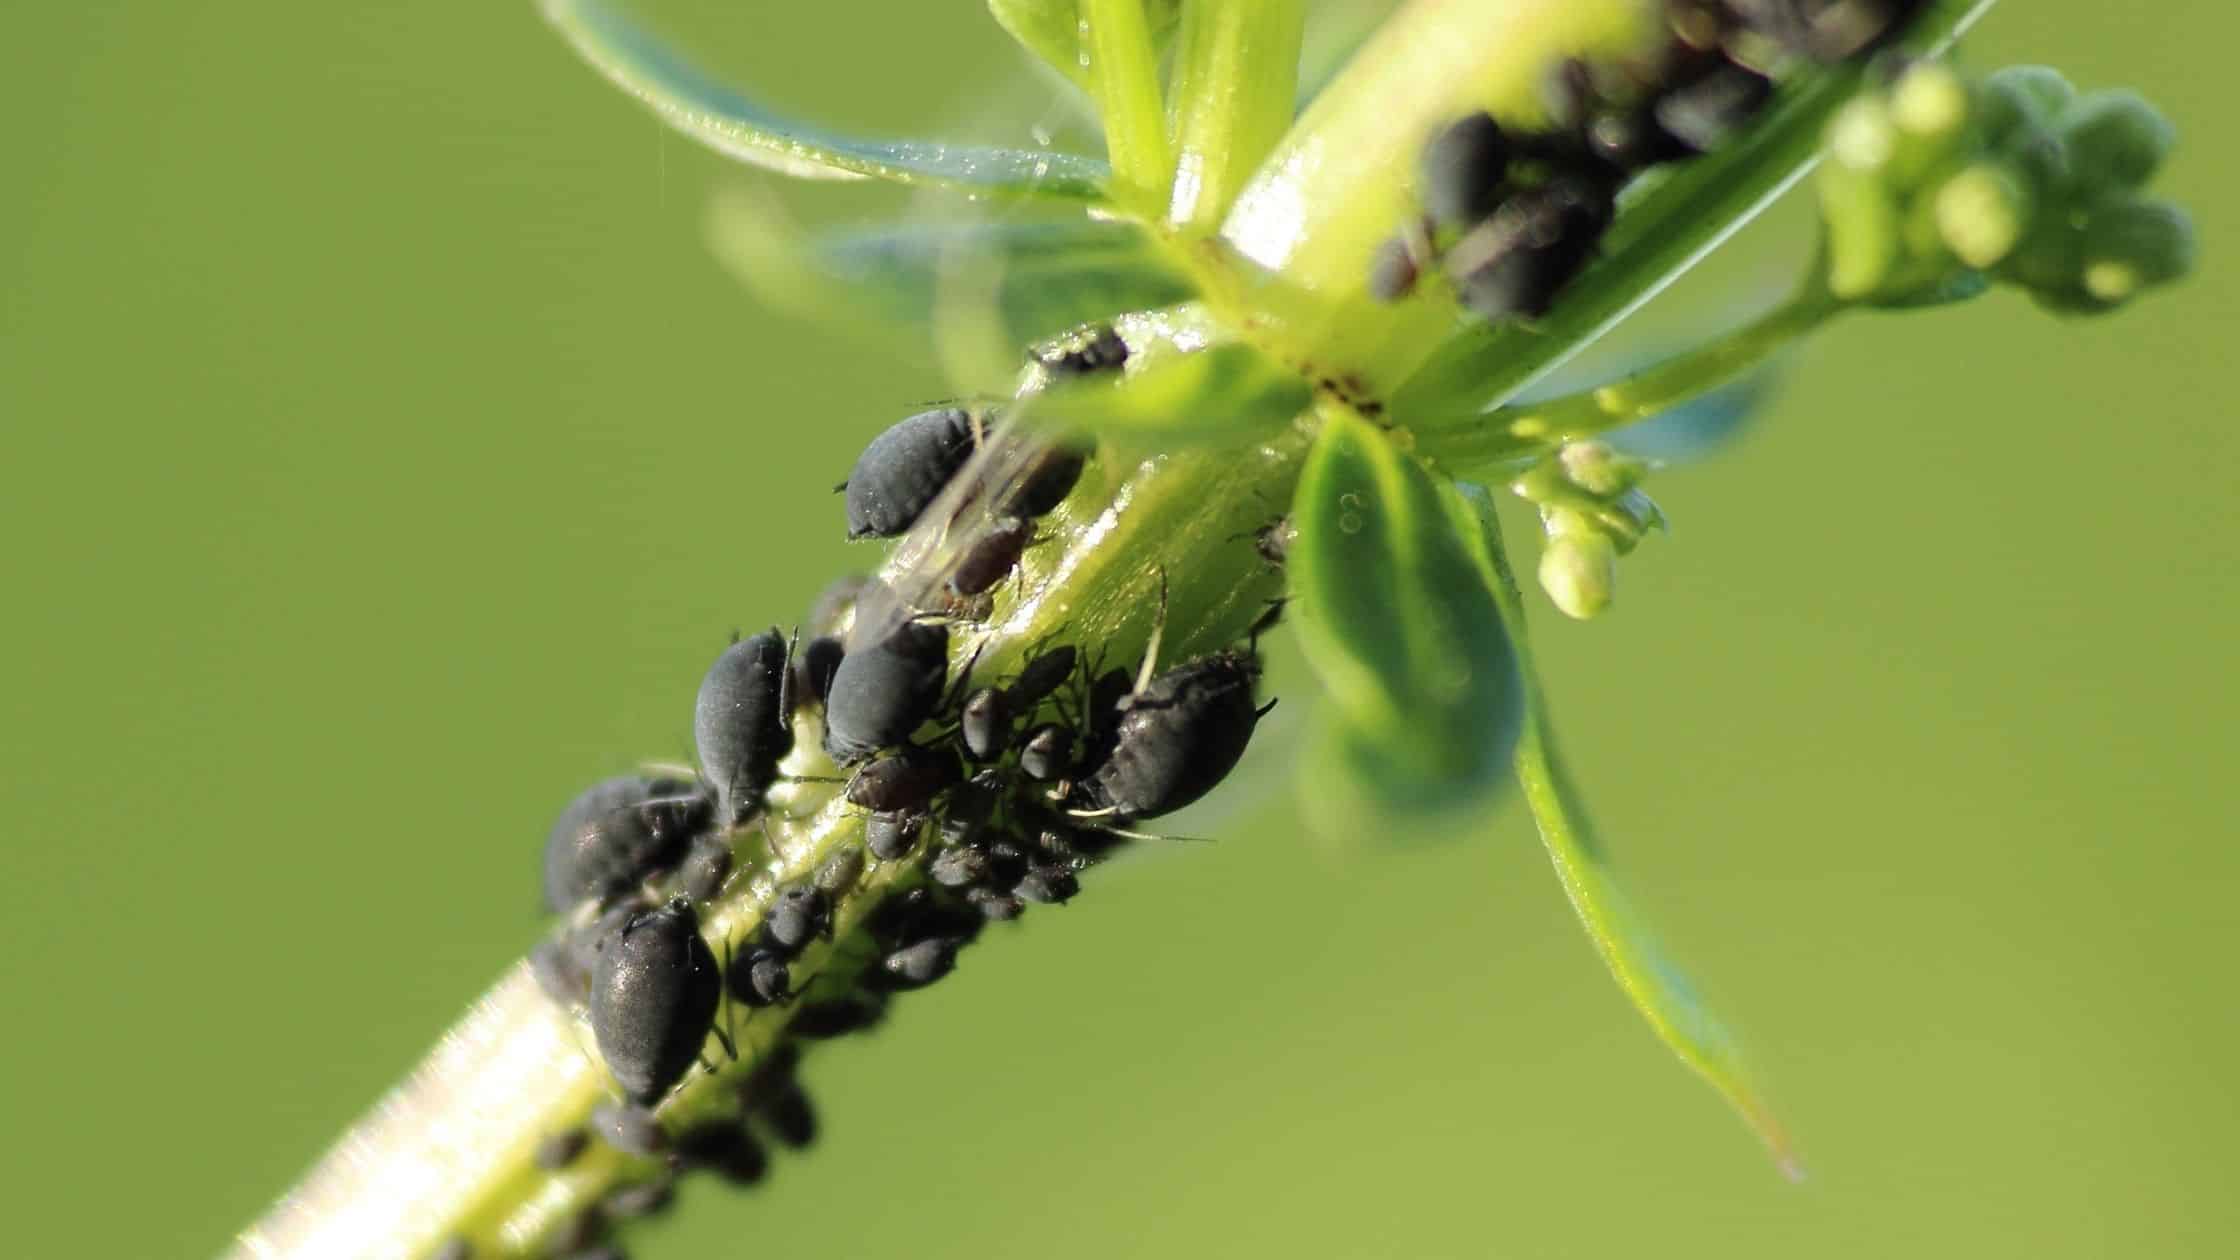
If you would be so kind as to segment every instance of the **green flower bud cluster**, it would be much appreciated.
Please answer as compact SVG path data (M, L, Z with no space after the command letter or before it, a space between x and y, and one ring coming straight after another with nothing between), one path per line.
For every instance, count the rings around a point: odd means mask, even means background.
M1947 65L1925 62L1911 65L1885 88L1856 97L1830 122L1817 186L1826 229L1824 284L1840 301L1882 307L1920 305L1973 296L1995 279L2018 285L2048 308L2071 314L2106 311L2187 271L2195 251L2191 222L2178 207L2140 192L2172 147L2175 129L2147 101L2126 89L2080 95L2058 72L2042 67L2011 67L1971 83Z
M1512 490L1538 507L1546 540L1538 569L1540 585L1558 610L1582 621L1598 615L1608 607L1614 595L1617 558L1631 552L1651 529L1668 528L1665 514L1638 485L1650 467L1645 461L1623 456L1601 441L1572 441L1511 484Z

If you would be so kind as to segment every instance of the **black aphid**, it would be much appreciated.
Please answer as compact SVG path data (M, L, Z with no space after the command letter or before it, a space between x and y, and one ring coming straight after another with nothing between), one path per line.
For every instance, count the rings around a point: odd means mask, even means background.
M844 795L850 803L875 812L918 811L928 806L936 795L962 777L954 752L944 748L905 745L894 753L883 755L861 767L850 779Z
M965 890L965 900L988 921L1009 921L1017 918L1024 911L1024 903L1018 896L983 887L977 887Z
M706 834L695 839L678 872L678 891L695 902L705 902L712 899L719 893L733 866L734 856L731 843L720 835Z
M1127 818L1149 818L1172 812L1200 799L1234 768L1250 739L1261 712L1253 697L1260 666L1252 653L1229 651L1198 658L1156 675L1138 692L1118 702L1111 750L1077 791L1087 810Z
M789 1030L799 1036L812 1039L828 1039L867 1029L878 1023L885 1013L883 1005L852 998L844 998L816 1002L804 1006L788 1025Z
M1038 725L1028 732L1020 745L1020 769L1030 780L1040 783L1053 782L1068 775L1073 768L1075 737L1071 728L1059 723L1051 722Z
M882 749L900 745L931 717L941 703L947 677L948 633L945 625L905 620L871 644L854 643L835 671L826 703L825 749L839 765L854 765Z
M904 858L915 848L925 820L923 813L909 811L891 813L874 813L866 823L865 843L870 856L880 861L898 861Z
M1084 763L1100 766L1109 756L1123 711L1122 706L1134 689L1135 679L1127 669L1116 667L1097 676L1090 684L1087 706L1088 710Z
M1078 655L1076 648L1070 645L1062 645L1029 659L1007 689L1007 697L1012 711L1017 714L1027 714L1066 683L1075 671Z
M863 847L855 844L845 844L833 852L812 875L812 884L830 897L836 898L851 890L865 869L865 852Z
M935 855L928 868L928 875L936 884L954 888L977 884L987 880L991 872L991 860L986 850L976 845L964 844L947 846Z
M674 1197L674 1177L663 1174L641 1183L616 1189L601 1199L601 1208L610 1217L618 1220L639 1218L656 1214L670 1205Z
M832 931L831 900L826 894L812 885L797 885L780 891L769 907L762 922L762 939L765 946L789 959L797 955L814 937L822 936L829 939Z
M953 970L957 952L963 942L953 938L934 937L919 941L890 952L880 959L877 969L866 973L866 979L880 987L893 990L907 990L923 987L941 979Z
M1464 306L1488 321L1520 316L1532 318L1545 314L1562 288L1586 265L1614 209L1611 190L1606 183L1580 176L1560 176L1541 186L1517 192L1494 216L1458 243L1445 259Z
M780 952L758 947L733 963L726 978L732 997L742 1005L758 1008L790 1002L794 996L787 957Z
M942 802L941 831L943 838L952 842L965 842L976 836L986 827L1006 793L1003 771L991 768L977 772L965 782L951 789Z
M590 992L590 1021L597 1046L609 1070L627 1097L641 1104L655 1103L680 1079L698 1057L712 1027L723 988L716 959L699 934L698 919L689 900L678 897L659 907L640 913L600 946Z
M1405 297L1414 290L1419 276L1420 266L1414 249L1404 236L1395 236L1382 241L1372 253L1366 291L1379 302L1393 302Z
M1757 113L1771 97L1774 83L1766 75L1732 64L1721 66L1693 82L1660 96L1652 109L1658 127L1697 153L1709 151Z
M832 679L845 655L843 640L838 635L819 635L805 644L793 660L795 703L810 702L822 707L829 695Z
M713 663L699 688L693 728L702 776L717 792L719 817L727 827L746 820L761 810L765 792L778 776L778 764L792 748L793 737L787 711L791 693L787 675L790 654L786 639L774 627L732 644Z
M564 809L550 831L544 853L544 886L547 909L561 911L587 898L606 900L675 865L693 834L706 825L708 802L691 784L679 780L632 775L603 780L583 792Z
M1033 527L1030 521L1017 517L1002 517L993 522L985 533L966 547L956 562L947 581L948 588L955 596L968 597L984 594L998 584L1016 568L1025 549L1033 541Z
M844 485L849 538L892 537L906 533L973 453L977 429L971 412L954 407L931 410L907 417L874 438L861 455Z
M1014 712L1008 691L993 688L982 688L971 693L964 702L960 719L959 735L969 756L978 761L991 761L1001 756L1009 744Z
M1502 127L1489 115L1481 112L1458 120L1436 133L1424 147L1419 163L1420 199L1425 211L1439 228L1463 231L1490 215L1500 203L1513 149Z
M579 1156L588 1144L589 1136L583 1129L573 1128L548 1135L534 1147L532 1158L538 1168L548 1171L555 1171L565 1168Z
M1085 468L1086 452L1065 446L1051 446L1032 455L1010 490L997 504L995 513L1032 520L1044 516L1061 504L1077 485Z
M752 1104L756 1112L780 1142L794 1149L806 1148L813 1143L817 1133L817 1120L812 1101L798 1083L789 1079L760 1094Z
M590 1117L591 1126L602 1140L621 1153L640 1158L656 1158L665 1152L669 1145L666 1134L652 1114L641 1107L605 1103L594 1108Z
M687 1168L711 1170L733 1185L753 1185L764 1178L768 1164L768 1154L739 1123L711 1119L679 1135L676 1145L679 1160Z
M1082 328L1037 348L1032 356L1055 376L1076 376L1117 369L1124 365L1129 353L1127 343L1111 325L1095 325Z
M1064 863L1031 863L1026 873L1013 887L1013 893L1022 899L1040 904L1063 904L1079 893L1078 879L1072 869Z
M1255 552L1272 568L1280 569L1285 566L1289 551L1297 537L1297 530L1288 515L1276 517L1253 534Z

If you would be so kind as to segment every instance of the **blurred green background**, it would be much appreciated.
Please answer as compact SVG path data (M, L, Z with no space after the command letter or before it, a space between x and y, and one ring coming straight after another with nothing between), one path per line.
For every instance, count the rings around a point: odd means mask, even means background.
M2161 188L2194 208L2208 248L2197 279L2108 322L2054 322L2005 294L1956 311L1848 324L1801 357L1778 406L1726 456L1659 479L1679 530L1629 561L1616 615L1540 634L1568 740L1638 897L1752 1040L1816 1176L1784 1185L1739 1126L1662 1052L1600 972L1514 807L1481 835L1335 854L1304 839L1282 791L1220 823L1221 844L1155 851L1096 878L1089 897L968 958L957 979L809 1067L829 1138L750 1197L689 1186L685 1211L634 1240L640 1258L698 1255L1977 1256L2230 1256L2237 1232L2232 774L2240 440L2231 421L2235 286L2218 264L2240 196L2222 127L2240 105L2228 5L2010 1L1972 44L1977 61L2051 60L2085 85L2138 84L2177 118L2187 141ZM0 620L0 918L9 1027L0 1073L10 1245L21 1254L207 1256L267 1205L533 937L542 829L576 786L644 756L685 754L697 676L732 627L790 618L851 553L827 489L882 422L946 387L916 348L831 336L757 311L703 253L699 215L724 165L675 138L577 64L523 1L315 5L16 5L0 80L0 506L7 612ZM648 4L709 61L804 113L890 133L953 117L1014 143L1052 106L976 5ZM860 188L815 188L790 203L825 219L888 204Z

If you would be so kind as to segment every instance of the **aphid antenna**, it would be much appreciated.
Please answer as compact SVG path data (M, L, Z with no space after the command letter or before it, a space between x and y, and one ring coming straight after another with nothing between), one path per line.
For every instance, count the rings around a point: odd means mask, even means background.
M980 657L986 648L990 635L984 633L974 647L959 675L941 705L941 710L945 713L960 706L969 686L972 674Z
M1108 834L1122 837L1129 840L1192 843L1213 843L1212 838L1175 835L1164 833L1142 832L1106 823L1097 823L1098 829ZM1117 815L1119 811L1114 806L1092 811L1066 810L1068 816L1086 821Z
M780 668L779 702L779 713L781 722L790 724L794 713L794 698L792 694L793 668L800 640L800 628L797 622L793 627L788 641L786 654Z

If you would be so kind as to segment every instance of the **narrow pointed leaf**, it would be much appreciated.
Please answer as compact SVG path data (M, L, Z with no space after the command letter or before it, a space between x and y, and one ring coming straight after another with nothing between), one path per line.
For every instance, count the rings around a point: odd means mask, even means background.
M943 187L974 195L1089 202L1102 202L1109 176L1103 163L1079 155L906 140L880 141L836 135L780 116L705 74L606 0L541 0L544 15L597 70L645 104L672 126L714 150L749 164L797 178L839 180L878 178L904 184Z
M1081 39L1078 0L989 0L989 10L999 25L1025 49L1063 75L1084 91L1092 91ZM1151 0L1144 6L1155 45L1164 48L1179 20L1181 0Z
M993 305L997 323L991 338L1003 348L1005 371L1017 367L1019 348L1088 321L1171 305L1189 296L1190 286L1141 232L1126 224L1085 219L1035 223L909 223L811 235L800 231L768 196L743 188L725 191L711 205L707 229L712 250L760 300L779 310L850 327L873 321L881 332L925 329L958 317L966 305Z
M1498 605L1433 476L1378 429L1350 411L1326 407L1322 427L1300 477L1291 518L1298 534L1287 558L1300 644L1328 692L1339 721L1320 744L1323 758L1350 763L1383 808L1421 812L1478 803L1500 787L1515 744L1523 705L1517 658ZM1336 808L1340 786L1315 773L1304 786Z
M1700 998L1691 982L1675 965L1619 887L1607 851L1594 832L1577 789L1558 752L1548 722L1546 700L1532 668L1521 599L1505 555L1490 495L1472 486L1465 502L1481 524L1474 551L1494 572L1494 585L1520 658L1525 694L1525 713L1515 755L1516 776L1567 897L1597 951L1623 991L1662 1042L1725 1099L1766 1145L1783 1174L1795 1180L1804 1175L1798 1153L1749 1069L1737 1040Z

